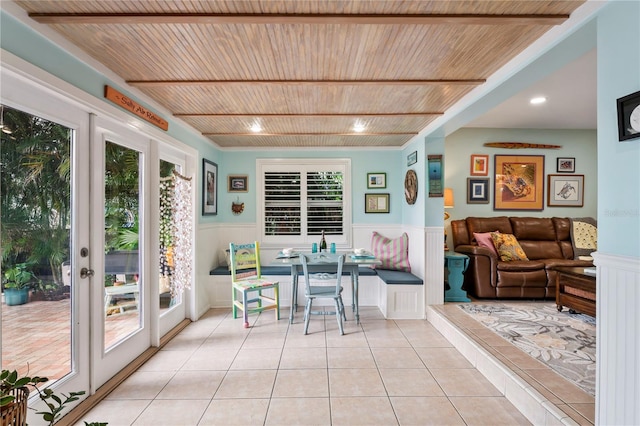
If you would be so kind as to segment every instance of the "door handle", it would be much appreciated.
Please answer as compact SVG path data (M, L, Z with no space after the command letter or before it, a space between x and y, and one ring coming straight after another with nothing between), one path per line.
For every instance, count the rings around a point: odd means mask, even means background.
M80 277L82 278L86 278L94 276L94 270L83 267L80 271Z

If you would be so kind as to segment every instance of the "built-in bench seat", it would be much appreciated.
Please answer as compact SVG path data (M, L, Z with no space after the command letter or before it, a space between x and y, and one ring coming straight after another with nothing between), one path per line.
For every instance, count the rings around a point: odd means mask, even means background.
M359 293L360 305L363 306L363 300L368 300L370 305L377 305L385 317L389 319L424 319L424 291L423 280L410 272L376 269L365 267L359 267L360 284ZM229 276L230 272L227 266L218 266L210 271L210 275L214 276L217 283L217 299L222 300L223 295L229 293L224 282L224 276ZM269 266L261 266L261 273L265 276L275 276L281 281L291 274L291 268L287 266ZM281 304L290 297L289 288L281 286ZM350 288L346 285L345 292L350 292ZM349 271L342 274L349 275ZM350 294L344 297L351 298Z

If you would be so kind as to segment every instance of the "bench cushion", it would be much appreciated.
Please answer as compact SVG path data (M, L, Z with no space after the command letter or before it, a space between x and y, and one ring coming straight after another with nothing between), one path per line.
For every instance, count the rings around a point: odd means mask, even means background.
M423 285L423 280L416 276L408 272L388 270L376 269L377 273L380 278L387 284L414 285Z

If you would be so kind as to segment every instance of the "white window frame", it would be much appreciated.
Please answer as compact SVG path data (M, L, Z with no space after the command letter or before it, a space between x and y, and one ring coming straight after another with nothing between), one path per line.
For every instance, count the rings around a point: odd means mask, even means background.
M283 172L298 171L304 175L311 171L324 171L341 172L343 176L343 235L328 235L328 239L339 247L350 247L351 239L351 220L352 216L351 205L351 160L347 158L299 159L256 159L256 168L257 214L257 223L262 247L281 247L285 246L304 247L310 246L312 242L319 242L319 235L306 235L306 214L307 210L306 199L301 199L302 221L301 225L303 235L297 236L279 236L265 235L265 188L264 173L269 172Z

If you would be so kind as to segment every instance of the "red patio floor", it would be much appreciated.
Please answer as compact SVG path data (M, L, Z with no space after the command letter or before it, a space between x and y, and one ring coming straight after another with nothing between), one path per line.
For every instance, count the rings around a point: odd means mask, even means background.
M2 369L15 370L22 375L47 377L51 380L59 379L71 371L71 335L70 328L71 322L70 305L70 298L59 301L32 301L26 304L14 306L8 306L3 303L1 307L2 311L1 335L2 343ZM135 329L138 319L137 311L133 310L117 315L108 315L105 326L107 331L106 342L113 342Z

